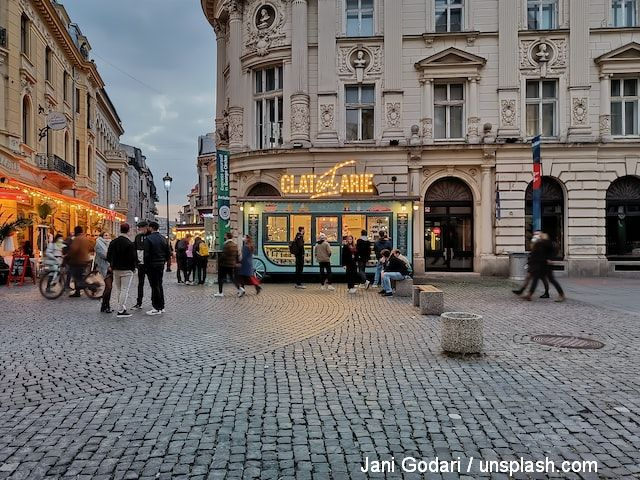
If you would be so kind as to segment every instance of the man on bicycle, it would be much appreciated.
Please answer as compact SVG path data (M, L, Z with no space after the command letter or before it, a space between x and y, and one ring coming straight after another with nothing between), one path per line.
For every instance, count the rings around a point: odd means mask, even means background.
M88 286L84 282L85 271L87 266L90 261L89 253L91 248L91 243L88 237L84 234L81 226L74 227L74 236L65 258L65 261L69 268L70 275L73 279L75 287L75 291L69 297L80 297L80 291Z

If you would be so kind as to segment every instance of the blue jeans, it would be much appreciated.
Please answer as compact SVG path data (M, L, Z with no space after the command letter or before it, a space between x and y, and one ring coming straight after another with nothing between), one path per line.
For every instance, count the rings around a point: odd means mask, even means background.
M380 285L381 283L381 275L383 268L383 264L379 262L376 265L375 275L373 284L374 283L376 285Z
M382 286L386 293L392 293L391 281L394 280L399 281L404 280L405 276L398 272L385 272L382 278Z

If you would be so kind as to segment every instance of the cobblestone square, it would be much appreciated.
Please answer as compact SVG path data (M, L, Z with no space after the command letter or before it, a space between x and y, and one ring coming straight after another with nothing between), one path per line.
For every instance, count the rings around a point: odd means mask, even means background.
M558 468L563 461L597 461L598 473L517 473L514 478L640 479L640 319L637 296L640 282L632 280L561 279L570 299L559 304L549 300L522 301L511 292L511 281L473 277L430 281L444 290L445 310L472 312L484 316L485 353L461 358L440 352L438 316L421 316L409 298L381 297L373 289L349 296L343 284L333 293L311 285L303 291L286 284L268 284L258 297L251 289L244 298L236 298L227 284L224 298L213 298L213 285L183 287L166 278L167 314L150 318L140 311L127 320L99 313L99 303L85 298L47 301L31 286L0 289L0 478L25 479L50 478L340 479L345 478L509 478L506 473L482 473L480 461L543 460L548 457ZM535 344L529 337L539 334L570 335L600 340L606 345L598 350L563 349ZM460 468L450 473L408 473L400 465L410 456L417 460L460 460ZM362 473L366 459L393 463L394 471Z

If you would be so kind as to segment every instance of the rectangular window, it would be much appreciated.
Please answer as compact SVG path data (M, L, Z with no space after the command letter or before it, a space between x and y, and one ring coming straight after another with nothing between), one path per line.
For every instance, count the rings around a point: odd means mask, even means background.
M462 31L463 4L463 0L436 0L435 3L436 32L458 32Z
M70 78L69 73L65 71L63 75L63 100L68 103L69 98L69 94Z
M75 111L76 113L80 113L80 103L81 99L80 90L76 88L75 93Z
M637 25L637 9L636 4L637 0L612 0L611 7L611 11L612 25L615 27L633 27Z
M256 71L254 72L255 86L254 90L255 112L256 144L257 149L273 148L282 145L282 128L284 111L283 100L283 67L279 66Z
M87 128L91 129L92 127L91 102L91 98L90 94L87 93L86 100L86 105L87 113L86 111L87 124Z
M21 53L29 57L30 37L30 22L27 16L24 13L21 17Z
M374 7L373 0L346 0L346 34L348 37L369 36L374 35L373 20Z
M552 137L556 135L557 115L557 81L553 80L529 80L526 84L526 127L528 136L535 136L539 134L544 137Z
M528 29L533 30L545 30L557 28L557 0L527 0L527 15Z
M53 69L52 52L50 48L46 46L45 53L45 80L49 82L53 82Z
M373 85L364 85L360 86L345 86L346 121L346 141L372 140L374 137L374 118L375 96L375 89Z
M464 84L459 83L453 84L434 84L434 107L435 127L434 132L435 138L443 139L456 138L463 138L464 110Z
M613 135L622 136L638 135L638 116L639 110L638 106L639 96L638 79L611 79L611 131Z

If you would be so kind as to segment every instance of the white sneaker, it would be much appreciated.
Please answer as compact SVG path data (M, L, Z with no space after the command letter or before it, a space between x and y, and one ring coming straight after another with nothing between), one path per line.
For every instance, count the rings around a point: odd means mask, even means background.
M328 284L327 289L332 291L336 290L335 287L331 286L333 285L329 285Z
M214 297L224 297L224 294L222 293L216 293L215 292Z
M326 284L325 286L324 284L320 286L321 290L326 290L327 286L326 288Z
M301 284L299 285L297 284L296 283L295 288L302 289L306 289L306 286L305 286Z
M348 290L348 293L352 294L356 294L357 292L357 288L352 288Z
M126 310L124 310L117 312L116 316L119 318L126 317L130 317L133 315L125 309Z
M364 285L364 288L367 289L370 287L371 283L369 280L367 280Z
M376 288L380 287L379 286L379 284L375 283L371 284L371 287Z
M163 310L152 309L152 310L146 312L146 314L152 316L159 315L163 313Z
M244 288L240 287L240 289L238 291L238 296L239 298L244 296L246 292Z

